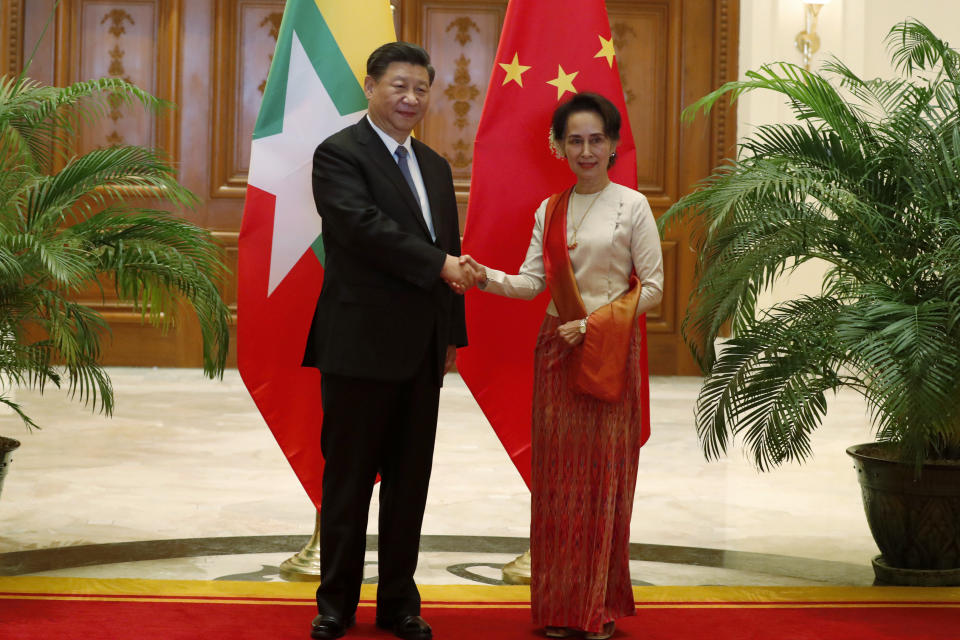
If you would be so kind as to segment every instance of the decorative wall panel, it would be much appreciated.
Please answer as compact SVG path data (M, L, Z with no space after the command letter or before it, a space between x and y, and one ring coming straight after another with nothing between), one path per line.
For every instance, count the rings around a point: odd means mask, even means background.
M211 184L211 197L243 198L245 194L252 136L277 38L284 5L282 1L217 0L215 6L215 35L213 55L213 93L215 125L212 131L212 143L210 148Z
M459 6L451 6L440 3L423 3L423 45L431 54L437 74L431 94L431 108L422 126L422 136L450 162L455 180L464 188L468 188L472 165L473 144L494 60L502 24L503 8L500 4L474 4Z
M62 84L102 77L118 77L133 83L158 97L176 102L177 43L179 34L177 21L179 0L139 0L112 2L76 0L62 3L58 11L58 27L66 37L66 46L61 39L57 54L57 82ZM116 144L131 144L161 147L177 159L176 114L166 113L157 115L136 104L111 103L107 117L94 124L81 127L79 139L80 151Z
M647 329L650 334L672 334L677 330L676 321L676 312L677 288L672 285L676 282L678 253L676 241L662 241L661 246L663 255L664 275L664 285L663 299L658 307L647 312Z
M176 78L179 43L179 0L133 0L125 2L66 0L57 7L57 38L55 52L55 84L62 85L103 77L121 78L162 99L175 103L179 101ZM171 111L156 113L146 109L139 103L125 104L119 101L110 101L105 117L95 122L80 124L76 153L83 153L99 147L124 144L158 147L165 151L175 164L178 159L177 123L176 113ZM128 332L149 334L163 343L161 331L142 328L142 314L131 305L114 300L111 284L105 282L100 290L94 286L77 297L100 313L113 325L114 338ZM127 188L128 197L140 199L142 204L150 206L151 188Z
M81 35L84 42L81 48L80 78L117 77L137 85L151 92L156 92L156 60L154 49L158 17L152 4L118 6L112 3L89 3L82 6ZM85 128L82 146L86 149L101 145L128 144L155 146L154 115L135 105L131 109L112 101L107 120L102 121L107 131Z
M715 21L716 25L714 47L714 87L719 87L726 83L737 79L739 62L736 37L733 30L739 23L739 0L718 0L715 7ZM736 134L735 130L736 120L735 110L728 94L719 101L715 108L715 112L721 115L716 120L712 130L713 162L714 166L722 164L725 160L736 156Z
M676 0L665 0L658 2L607 2L618 66L624 90L628 113L637 153L638 187L650 200L654 209L663 209L677 198L675 177L677 168L676 139L676 68L678 63L679 35L672 25L678 16Z
M22 28L15 34L10 30L9 50L19 52L20 65L25 64L27 57L32 57L28 74L31 79L47 84L56 84L56 61L57 51L68 44L61 40L62 35L54 24L47 29L49 19L54 10L56 0L20 0L0 0L22 7L21 20ZM15 71L19 73L21 66Z
M238 263L238 232L233 232L221 231L213 233L214 238L219 245L224 248L224 259L227 267L231 273L237 273ZM223 298L226 302L231 310L232 314L235 319L236 314L238 294L238 283L236 278L230 278L222 287Z
M16 75L22 66L22 49L23 45L21 35L24 29L23 18L23 0L0 0L0 9L3 13L0 17L0 34L2 34L4 45L0 55L1 66L0 73L10 75Z

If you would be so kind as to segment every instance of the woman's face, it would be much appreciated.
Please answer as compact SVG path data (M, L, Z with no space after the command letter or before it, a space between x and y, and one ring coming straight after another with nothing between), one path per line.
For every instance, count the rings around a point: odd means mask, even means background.
M572 113L567 119L565 136L563 142L563 151L571 169L580 181L595 179L606 176L611 156L618 145L604 133L604 123L599 114L589 111Z

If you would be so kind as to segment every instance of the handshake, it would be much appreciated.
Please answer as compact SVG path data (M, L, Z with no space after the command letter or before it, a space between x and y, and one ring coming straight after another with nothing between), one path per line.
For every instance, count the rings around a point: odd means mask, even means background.
M487 278L485 267L468 255L458 257L447 254L440 276L455 293L462 294L472 287L477 284L485 284Z

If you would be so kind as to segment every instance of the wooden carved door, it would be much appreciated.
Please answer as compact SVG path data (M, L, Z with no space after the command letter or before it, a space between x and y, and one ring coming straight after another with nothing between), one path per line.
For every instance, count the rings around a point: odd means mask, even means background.
M18 73L39 41L28 75L56 86L97 76L122 76L178 106L161 118L128 108L111 114L100 126L84 128L81 144L87 148L120 140L163 147L180 169L181 181L202 199L199 206L185 215L212 231L225 250L229 266L235 268L252 133L284 6L283 0L62 0L46 35L40 39L55 0L0 0L0 33L4 34L0 65L4 73ZM713 117L688 126L680 124L681 109L737 73L739 0L606 0L638 156L638 183L658 216L734 150L735 120L732 109L716 111ZM448 158L453 168L462 220L469 197L472 145L506 9L506 0L391 0L400 38L423 44L439 64L433 105L418 135ZM664 239L665 297L659 308L648 315L651 370L658 374L699 374L680 337L679 324L692 286L694 261L684 229L676 228ZM178 331L167 334L142 325L138 311L91 294L87 301L107 317L114 331L104 362L119 365L199 366L199 332L186 313ZM236 277L224 284L224 296L235 311Z

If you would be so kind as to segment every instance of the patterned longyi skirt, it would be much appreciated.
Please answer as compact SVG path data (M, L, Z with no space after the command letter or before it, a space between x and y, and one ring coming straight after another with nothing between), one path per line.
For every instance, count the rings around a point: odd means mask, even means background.
M572 350L556 333L559 319L547 314L542 324L536 345L532 419L532 489L531 540L532 576L531 588L533 623L539 626L569 627L600 633L605 622L636 614L629 570L630 525L641 441L640 332L637 328L631 342L626 389L621 403L608 403L569 389L567 362Z

